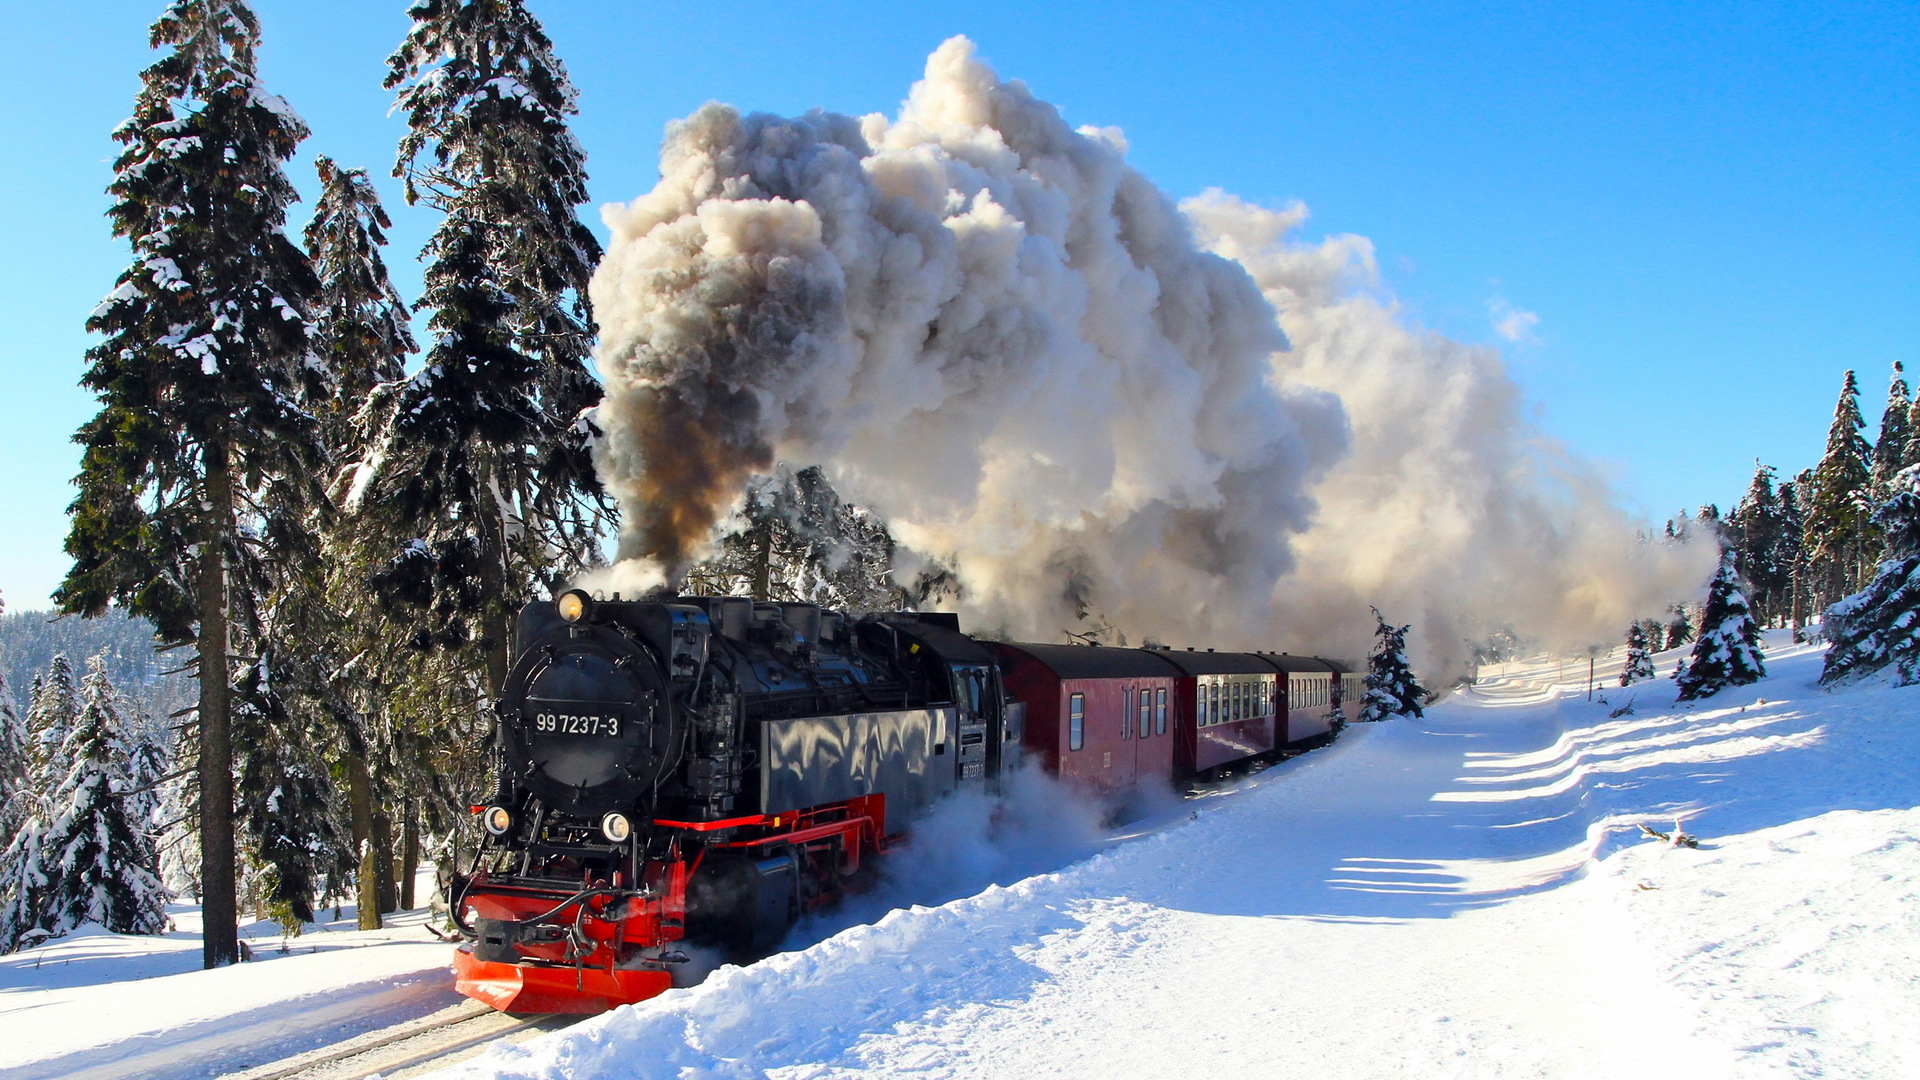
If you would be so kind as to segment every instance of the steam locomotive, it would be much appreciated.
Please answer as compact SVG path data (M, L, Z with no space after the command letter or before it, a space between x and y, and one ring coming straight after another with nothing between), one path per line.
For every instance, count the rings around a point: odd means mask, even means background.
M1324 734L1358 689L1356 675L1339 662L1271 653L1226 653L989 642L962 634L952 613L887 613L854 617L813 606L703 596L654 601L601 600L575 589L520 612L516 656L497 709L493 750L496 787L487 803L473 807L485 835L470 867L451 881L450 908L463 939L454 956L457 990L506 1012L591 1013L664 993L697 946L743 963L772 951L800 915L861 886L875 860L933 803L962 788L991 792L1026 757L1109 802L1185 774L1206 773Z

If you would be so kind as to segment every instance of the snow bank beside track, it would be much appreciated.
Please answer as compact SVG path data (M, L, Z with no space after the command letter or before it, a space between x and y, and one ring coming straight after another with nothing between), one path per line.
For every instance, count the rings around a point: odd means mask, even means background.
M1337 745L1281 765L1228 797L1200 801L1196 815L1067 868L934 908L911 908L746 969L724 968L705 983L447 1071L458 1078L1005 1076L1043 1070L1066 1076L1540 1077L1910 1076L1920 1037L1895 1019L1920 1013L1910 958L1916 945L1915 805L1920 803L1920 690L1861 689L1831 696L1812 687L1818 654L1782 648L1770 680L1679 710L1665 681L1638 690L1635 715L1607 717L1628 694L1595 704L1534 672L1457 696L1421 721L1358 727ZM1681 816L1705 842L1698 852L1647 843L1636 825Z
M0 1074L11 1080L163 1080L220 1075L428 1013L461 1000L451 989L448 945L427 939L421 925L425 910L389 917L394 925L381 931L327 930L292 939L288 956L275 953L271 938L250 935L258 961L210 971L198 970L200 946L191 924L197 908L182 911L188 929L155 939L87 931L0 959ZM263 933L268 924L255 924L247 929Z

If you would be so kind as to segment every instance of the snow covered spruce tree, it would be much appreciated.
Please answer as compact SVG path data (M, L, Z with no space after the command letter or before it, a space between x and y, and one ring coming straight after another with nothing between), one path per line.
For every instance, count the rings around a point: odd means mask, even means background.
M414 28L391 58L387 83L409 120L396 167L411 201L422 201L446 215L428 242L423 308L431 311L432 338L423 371L376 394L381 421L349 496L349 509L384 538L388 562L373 579L408 644L459 649L479 669L487 696L497 695L507 673L510 626L518 606L595 559L606 506L590 461L591 428L582 414L597 402L600 390L586 368L591 335L586 285L601 251L574 211L586 198L584 154L565 124L576 110L574 90L540 25L519 0L419 0L410 9Z
M3 673L0 673L0 851L18 829L24 817L24 805L28 798L29 758L26 727L16 708L12 694ZM4 601L0 599L0 613L4 613Z
M1830 643L1825 657L1821 682L1827 685L1840 684L1891 667L1897 686L1920 682L1920 464L1900 471L1893 482L1891 495L1876 509L1875 523L1884 536L1888 553L1871 582L1862 590L1843 599L1827 610L1825 623Z
M19 713L4 678L0 675L0 952L12 951L20 934L34 927L36 902L33 894L39 883L37 873L37 824L35 812L42 805L41 791L36 785L27 725Z
M1395 715L1423 716L1422 700L1429 694L1415 679L1405 652L1405 638L1411 626L1394 627L1387 623L1378 609L1373 608L1377 624L1374 648L1369 657L1364 683L1365 688L1358 721L1381 721Z
M20 819L0 857L0 951L10 951L47 938L46 897L51 878L42 861L43 842L54 811L51 796L65 779L69 767L64 757L66 741L80 718L80 700L71 664L64 654L55 654L42 674L34 679L26 719L26 776L14 808Z
M128 796L133 776L119 697L96 657L82 688L82 710L65 743L63 757L70 765L59 787L52 793L48 824L40 840L40 861L49 878L43 903L44 928L53 936L62 936L83 923L93 923L118 933L155 934L167 929L166 894L157 877L157 859L147 823L129 813Z
M257 19L243 0L175 0L152 27L151 44L168 52L144 72L133 116L113 133L125 149L116 161L110 215L116 233L130 239L135 259L87 324L106 339L89 351L83 383L101 398L101 411L76 436L84 448L67 549L75 564L55 597L64 611L97 616L113 602L152 621L162 642L193 645L199 698L188 743L197 768L205 965L218 966L238 960L230 674L233 655L258 637L246 614L235 618L236 581L262 580L251 521L273 485L305 478L314 461L313 420L299 402L309 375L306 306L316 284L305 258L281 231L294 192L280 167L306 134L305 124L256 78Z
M324 156L316 161L322 192L303 237L321 285L316 305L314 344L333 382L333 392L320 414L325 452L335 479L332 496L344 501L358 472L353 463L370 453L369 428L379 420L368 407L377 387L400 384L407 356L417 350L405 304L391 282L381 254L391 222L364 170L340 168ZM373 777L375 764L394 760L385 707L391 695L381 676L411 682L382 662L382 623L367 596L366 583L386 554L381 534L363 529L359 518L336 515L322 528L322 577L312 583L326 602L304 607L303 634L310 655L326 657L327 682L307 695L332 728L335 767L345 781L353 872L358 888L358 918L361 929L378 929L390 860L374 799L388 784Z
M1670 618L1665 627L1663 649L1670 650L1678 648L1693 640L1695 631L1689 612L1686 605L1674 605L1670 610Z
M1872 499L1871 468L1872 448L1861 433L1864 424L1858 406L1858 387L1851 369L1846 374L1823 457L1814 470L1811 490L1804 510L1812 588L1817 606L1822 607L1857 589L1877 554L1878 542L1871 523Z
M842 501L820 467L810 466L796 471L783 463L751 485L712 556L688 572L688 590L701 594L749 596L762 601L809 603L857 611L893 610L903 606L904 592L892 581L894 542L884 523L868 510Z
M1759 646L1759 632L1739 585L1733 555L1725 552L1712 582L1700 621L1699 636L1682 669L1675 674L1681 701L1708 697L1728 687L1749 684L1765 676L1764 658Z
M1647 631L1641 622L1636 621L1629 628L1626 638L1626 652L1625 663L1619 681L1619 686L1626 687L1634 683L1653 679L1658 676L1651 657Z
M1884 497L1890 493L1894 477L1905 467L1911 433L1909 419L1914 403L1904 376L1904 365L1896 359L1893 364L1888 393L1872 453L1872 477L1875 488Z
M1775 469L1759 464L1746 494L1727 520L1726 534L1735 551L1737 572L1753 591L1751 599L1756 619L1766 626L1787 615L1789 595L1797 556L1797 536L1788 519L1788 509L1775 485Z
M62 748L79 715L80 700L71 662L64 654L57 654L50 660L47 670L36 678L30 698L26 722L29 783L44 796L59 780L64 766L59 759Z

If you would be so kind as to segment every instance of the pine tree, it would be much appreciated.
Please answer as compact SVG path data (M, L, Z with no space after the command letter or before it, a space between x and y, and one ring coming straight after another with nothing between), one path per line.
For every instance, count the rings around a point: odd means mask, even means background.
M687 589L697 594L749 596L762 601L808 603L854 611L897 610L906 598L893 579L894 542L883 521L870 511L842 500L818 465L797 470L781 463L772 474L752 482L712 556L688 572Z
M44 927L57 937L84 923L94 923L117 933L156 934L167 930L166 894L156 875L156 854L145 824L129 814L126 795L131 786L130 761L116 692L96 661L83 685L81 713L63 748L70 769L52 797L52 812L41 838L41 863L50 876L44 903Z
M47 892L52 878L43 862L43 841L54 811L51 796L64 780L69 765L64 757L66 742L79 720L81 705L70 662L63 654L56 654L33 682L25 724L26 774L12 810L18 821L0 855L0 951L9 951L47 938Z
M1626 653L1625 664L1619 682L1619 686L1626 687L1637 681L1646 681L1655 678L1657 674L1652 660L1647 633L1642 624L1636 621L1629 628L1626 639Z
M311 390L306 311L316 285L306 259L281 231L294 191L282 170L307 128L256 76L257 19L243 0L174 0L153 27L151 44L170 50L144 73L133 116L113 133L124 146L111 187L113 230L131 241L135 259L87 324L106 339L90 351L84 384L101 397L102 410L75 437L85 448L67 548L75 563L55 599L68 613L100 614L113 602L152 620L164 644L194 644L199 696L190 750L197 767L205 964L217 966L238 960L231 728L230 657L258 637L247 586L270 577L257 563L263 502L275 487L309 475L315 455L314 422L300 401Z
M362 513L338 518L325 534L327 576L323 586L328 599L300 635L310 650L318 648L334 656L329 685L308 697L322 704L333 733L335 770L344 782L347 809L346 870L358 880L360 928L378 929L390 870L378 823L387 811L374 805L377 794L391 786L384 774L389 763L401 761L386 713L399 684L422 682L418 654L404 656L403 666L381 662L382 635L390 629L366 598L366 584L387 557L388 538L363 526L368 518L381 516L362 507ZM327 428L327 454L339 469L332 495L341 503L357 502L373 470L354 465L378 452L383 418L372 404L378 389L389 402L403 378L406 357L416 350L405 307L389 280L381 253L389 220L363 171L339 169L323 158L319 166L324 192L306 236L310 255L322 279L322 312L317 333L339 387Z
M329 378L330 392L321 411L324 441L333 467L348 465L358 447L353 426L355 414L366 405L375 387L402 379L406 358L417 350L406 305L392 284L381 253L391 223L364 169L343 169L323 155L315 160L321 190L314 216L304 231L305 248L320 285L314 306L313 347Z
M1805 507L1805 535L1810 539L1811 587L1822 606L1853 590L1878 545L1871 526L1871 447L1860 433L1864 425L1858 406L1858 392L1853 371L1847 371L1825 452L1813 475L1812 491Z
M1783 547L1790 565L1786 613L1798 642L1805 620L1809 571L1809 559L1805 534L1804 496L1813 483L1811 469L1798 473L1793 480L1779 485L1779 500L1785 531Z
M1671 609L1671 617L1666 625L1664 633L1664 650L1678 649L1693 640L1695 631L1687 607L1683 605L1674 605Z
M422 201L446 215L428 243L424 297L433 337L423 371L376 394L379 421L349 504L385 542L389 560L373 577L390 613L415 646L469 648L483 671L486 694L497 694L506 676L511 620L521 603L595 559L606 506L590 461L591 427L582 416L600 397L586 366L591 336L586 286L600 251L574 209L587 199L583 152L565 125L576 109L574 90L539 24L518 0L419 0L409 9L415 26L391 59L386 84L409 119L397 166L410 202Z
M0 673L0 843L12 837L24 818L24 805L27 799L30 760L26 727L16 708L12 694L3 673ZM4 601L0 599L0 613L4 613Z
M1682 672L1677 677L1680 701L1709 697L1727 687L1749 684L1765 676L1764 657L1759 648L1759 633L1737 579L1734 561L1729 553L1723 557L1712 583L1701 619L1699 636Z
M1775 469L1757 462L1755 475L1745 496L1728 519L1728 537L1735 551L1738 574L1754 589L1752 600L1757 620L1768 626L1785 615L1797 552L1788 517L1787 499L1791 496L1784 486L1777 492L1774 485Z
M45 673L35 680L26 721L29 778L34 789L45 794L58 780L57 770L64 768L58 757L80 712L80 700L71 663L65 655L54 655Z
M1423 717L1422 700L1429 692L1416 681L1405 652L1405 637L1411 626L1393 627L1386 622L1378 609L1373 608L1377 623L1375 646L1368 659L1368 669L1364 679L1365 691L1357 720L1367 722L1384 720L1395 715Z
M1827 686L1847 682L1892 667L1897 686L1920 682L1920 466L1910 466L1896 475L1890 496L1876 510L1876 523L1886 538L1888 556L1866 588L1841 600L1827 611L1824 622L1830 641L1820 681Z
M1884 408L1872 456L1872 477L1876 491L1888 492L1895 475L1905 467L1910 433L1908 418L1914 404L1903 376L1904 368L1901 362L1894 361L1888 397Z

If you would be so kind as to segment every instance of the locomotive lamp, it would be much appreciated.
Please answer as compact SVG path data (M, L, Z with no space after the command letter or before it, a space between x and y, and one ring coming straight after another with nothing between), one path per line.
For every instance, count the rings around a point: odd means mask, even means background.
M617 812L611 812L604 816L601 823L601 829L604 836L609 840L615 843L623 843L632 835L631 825L627 817Z
M496 836L505 835L511 828L513 824L513 815L506 807L494 806L487 809L482 818L482 823L487 832Z
M556 609L563 620L569 623L580 622L591 610L592 600L585 591L578 589L569 589L561 594L555 601Z

